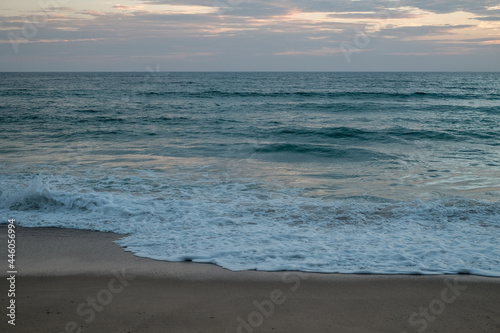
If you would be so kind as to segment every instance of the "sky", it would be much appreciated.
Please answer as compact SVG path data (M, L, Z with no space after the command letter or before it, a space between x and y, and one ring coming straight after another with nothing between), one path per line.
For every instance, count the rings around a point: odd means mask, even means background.
M0 71L450 71L500 71L500 0L340 0L336 1L316 0L109 0L2 0L0 7Z

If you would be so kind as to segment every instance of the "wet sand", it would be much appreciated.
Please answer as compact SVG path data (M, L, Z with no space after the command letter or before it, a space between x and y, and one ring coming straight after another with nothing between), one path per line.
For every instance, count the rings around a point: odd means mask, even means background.
M319 274L292 272L258 272L254 271L234 272L209 264L162 262L135 256L112 242L123 236L109 233L48 228L17 228L15 290L16 326L8 325L7 307L11 298L7 294L10 287L7 271L7 229L4 224L0 229L0 255L5 259L1 272L0 295L3 317L0 327L0 332L99 332L384 332L500 332L500 279L465 275L434 276Z

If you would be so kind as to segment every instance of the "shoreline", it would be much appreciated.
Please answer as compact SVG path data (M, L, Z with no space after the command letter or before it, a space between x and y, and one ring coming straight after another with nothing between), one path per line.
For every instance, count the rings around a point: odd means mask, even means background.
M16 261L18 272L16 279L16 298L17 309L16 326L7 325L5 313L0 324L0 330L8 332L243 332L438 332L500 332L500 279L471 275L392 275L307 273L290 271L278 272L248 271L233 272L215 265L187 262L166 262L134 256L113 242L124 236L111 233L54 228L25 228L16 226ZM0 302L7 304L7 262L1 271ZM7 226L0 225L1 256L7 258Z

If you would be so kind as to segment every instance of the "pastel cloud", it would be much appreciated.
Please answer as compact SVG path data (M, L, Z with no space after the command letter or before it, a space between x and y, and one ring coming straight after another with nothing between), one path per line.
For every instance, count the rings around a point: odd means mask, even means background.
M121 10L137 10L141 9L145 7L144 5L133 6L117 4L113 6L113 8Z
M423 58L456 55L455 67L475 70L480 62L485 69L500 70L498 63L500 27L500 6L495 6L488 0L433 0L353 1L259 0L251 1L229 0L124 0L114 4L91 0L92 6L82 0L73 0L65 5L48 10L37 8L24 12L27 16L13 14L15 10L10 10L8 15L0 12L0 51L8 55L0 60L0 71L20 67L24 55L36 60L37 55L53 54L55 59L73 69L77 55L84 69L94 66L96 70L109 68L109 61L114 61L118 70L139 70L150 64L145 61L163 62L163 68L175 70L389 70L393 56L413 64L412 69L433 70ZM341 45L355 48L352 62L346 63ZM20 52L16 55L8 46L17 40L11 36L18 38ZM25 33L28 29L26 21L38 31L26 38ZM35 14L44 18L44 24L38 24L29 18ZM42 44L61 44L60 47L45 48ZM447 61L452 65L454 60L448 57ZM46 57L39 56L40 61L46 61ZM72 48L61 46L70 43Z

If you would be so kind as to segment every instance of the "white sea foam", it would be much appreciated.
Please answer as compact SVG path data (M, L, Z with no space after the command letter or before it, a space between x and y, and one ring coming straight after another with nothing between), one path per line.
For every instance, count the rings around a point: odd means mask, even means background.
M188 260L214 263L234 270L249 269L275 270L284 269L325 272L404 273L469 273L500 276L500 203L499 106L500 76L488 73L167 73L142 86L143 73L35 73L31 74L3 73L0 82L1 113L0 118L0 214L26 226L50 226L111 231L127 234L119 243L138 255L167 260Z
M202 262L213 263L232 270L295 270L319 272L409 274L471 273L481 275L500 276L500 248L498 244L500 233L500 204L462 198L445 198L426 201L417 200L405 201L375 200L361 197L331 200L306 197L300 189L279 187L247 178L229 181L206 177L193 182L179 181L180 174L173 176L160 172L146 172L131 174L115 172L114 176L98 173L94 176L1 176L0 211L3 216L14 216L20 225L31 227L50 226L107 231L130 234L117 242L137 255L161 260Z

